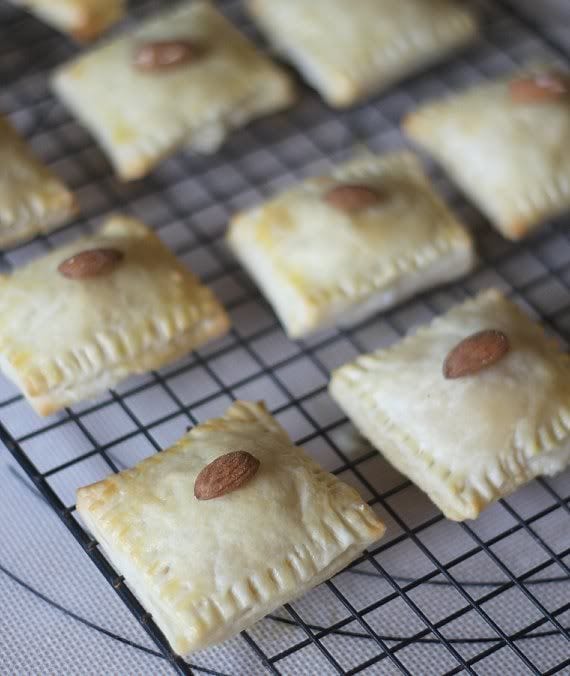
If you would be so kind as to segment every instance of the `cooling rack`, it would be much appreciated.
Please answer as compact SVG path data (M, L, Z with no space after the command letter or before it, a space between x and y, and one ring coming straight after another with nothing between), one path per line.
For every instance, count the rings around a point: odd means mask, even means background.
M3 253L0 264L5 271L91 229L110 211L128 212L154 226L166 243L215 290L234 320L229 336L169 367L131 380L103 397L47 419L38 419L9 382L0 379L0 437L20 466L149 634L173 669L181 673L366 674L528 674L568 673L570 666L570 473L538 480L490 508L477 521L459 524L446 521L420 492L385 463L353 430L325 391L330 370L358 354L387 344L484 287L499 286L566 344L570 335L570 236L564 219L547 224L537 235L519 245L504 241L426 159L437 187L475 234L481 258L479 269L459 282L423 295L383 315L373 317L348 330L330 330L306 341L288 341L268 306L226 250L222 239L230 214L305 176L321 171L362 145L381 152L406 145L397 128L401 117L424 100L500 74L531 60L569 60L564 46L527 21L515 3L479 1L484 35L476 46L447 63L411 79L388 94L347 112L332 112L304 87L294 109L238 130L218 154L204 159L180 152L142 182L120 186L94 142L51 95L45 78L51 69L75 53L73 44L15 8L0 7L0 110L10 116L42 158L50 163L77 192L82 206L81 218L59 231ZM224 645L198 654L188 663L172 653L164 637L75 516L75 488L130 466L169 445L189 426L219 413L235 398L265 399L276 417L316 460L361 491L388 524L388 536L343 572ZM236 24L262 44L237 0L218 3ZM131 21L167 3L133 2Z

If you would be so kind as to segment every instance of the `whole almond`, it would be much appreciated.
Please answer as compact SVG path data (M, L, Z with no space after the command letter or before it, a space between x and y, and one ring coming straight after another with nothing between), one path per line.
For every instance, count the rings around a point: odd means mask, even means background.
M170 40L168 41L159 41L146 43L140 46L136 52L134 58L134 64L137 69L147 72L166 70L176 66L192 63L200 58L204 52L204 47L188 40Z
M517 78L511 81L509 85L509 91L511 99L518 103L545 103L558 100L562 97L570 93L570 76L551 71L534 75Z
M324 200L333 207L346 212L357 212L377 205L382 199L381 194L376 190L366 185L350 184L342 184L334 187L324 194Z
M58 267L58 271L65 277L69 279L85 279L109 274L121 261L124 257L123 252L112 248L99 248L80 252L64 260Z
M195 480L194 489L194 496L200 500L209 500L223 496L240 488L251 480L258 470L261 462L247 451L234 451L221 456L216 459L202 469Z
M488 329L476 333L469 336L456 345L448 354L443 365L443 374L446 379L455 379L474 374L496 363L506 355L510 348L509 340L503 332L493 329Z

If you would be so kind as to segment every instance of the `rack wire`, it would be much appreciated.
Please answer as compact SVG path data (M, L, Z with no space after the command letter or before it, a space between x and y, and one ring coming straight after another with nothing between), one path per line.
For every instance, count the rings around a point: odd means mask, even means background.
M62 242L89 231L111 210L142 217L222 299L234 320L230 336L158 372L134 378L101 398L41 421L10 383L0 380L0 439L178 673L220 673L258 673L263 667L273 674L337 673L556 674L570 670L570 479L568 472L552 479L540 479L494 506L475 522L457 524L446 521L418 490L386 464L378 454L357 437L325 391L330 370L360 353L387 344L485 286L499 286L522 304L566 345L570 329L570 239L564 219L548 224L532 238L516 245L502 240L435 167L428 165L436 184L476 237L481 257L480 267L468 277L347 329L334 329L305 341L289 342L265 301L226 251L222 238L230 214L309 174L317 173L361 144L381 152L406 145L397 127L402 115L424 100L503 73L531 59L569 61L564 48L520 14L515 1L479 2L484 28L480 43L451 61L407 81L384 96L345 113L330 111L306 88L294 110L257 122L234 134L219 153L206 159L180 152L136 185L119 186L94 142L51 95L46 81L49 70L73 55L77 49L64 38L20 11L1 6L0 111L9 115L35 148L75 189L82 204L82 216L71 225L3 253L0 264L5 271ZM190 425L217 414L236 398L263 398L291 435L328 469L356 486L389 525L388 536L343 572L298 601L284 607L226 645L200 653L189 663L172 653L163 635L75 516L74 489L127 467L170 444ZM262 45L237 0L218 3L235 23ZM133 2L132 21L166 3Z

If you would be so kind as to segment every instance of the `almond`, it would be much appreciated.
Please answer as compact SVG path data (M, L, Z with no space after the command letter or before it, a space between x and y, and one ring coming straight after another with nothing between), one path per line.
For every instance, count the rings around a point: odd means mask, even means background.
M475 333L458 343L448 354L443 365L443 374L446 379L455 379L474 374L496 363L506 355L510 348L509 340L503 332L493 329L489 329Z
M124 257L123 252L110 248L99 248L80 252L64 260L58 267L58 271L65 277L71 279L85 279L109 274L120 262Z
M139 47L134 57L134 64L137 69L146 72L151 72L169 69L176 66L191 63L199 59L203 55L204 51L203 47L191 41L185 40L170 40L145 43Z
M376 190L366 185L350 184L342 184L334 187L324 194L324 200L333 207L346 212L355 212L372 207L378 204L382 199L380 193Z
M518 78L511 81L509 87L510 98L517 103L544 103L558 100L570 92L570 78L566 75L550 71L534 75Z
M221 456L216 459L202 469L195 480L194 489L194 496L200 500L209 500L223 496L240 488L251 480L258 470L261 462L247 451L234 451Z

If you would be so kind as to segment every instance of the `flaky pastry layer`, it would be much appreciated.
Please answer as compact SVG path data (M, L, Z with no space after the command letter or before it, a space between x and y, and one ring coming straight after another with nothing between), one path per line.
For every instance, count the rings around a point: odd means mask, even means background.
M198 425L171 448L148 459L133 468L78 491L77 506L80 515L120 573L165 634L176 652L184 655L233 636L284 603L290 601L339 571L384 534L384 526L355 490L323 470L295 445L262 404L235 402L223 417ZM193 488L198 473L213 460L232 450L246 450L260 461L259 471L248 483L232 493L205 502L195 499Z

